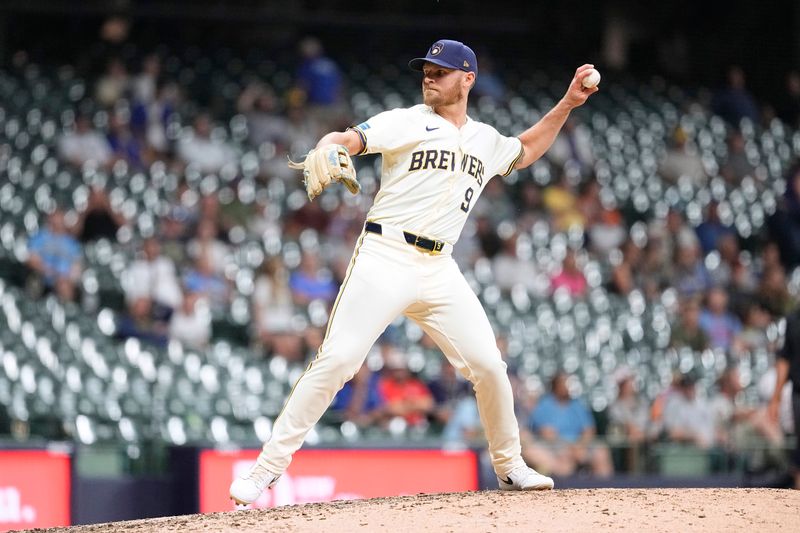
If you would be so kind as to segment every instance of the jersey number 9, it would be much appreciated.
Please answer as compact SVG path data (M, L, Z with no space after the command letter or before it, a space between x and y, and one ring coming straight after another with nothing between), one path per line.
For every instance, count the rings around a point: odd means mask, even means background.
M461 210L465 212L466 213L468 213L470 205L474 192L472 188L470 186L465 192L465 200L461 205Z

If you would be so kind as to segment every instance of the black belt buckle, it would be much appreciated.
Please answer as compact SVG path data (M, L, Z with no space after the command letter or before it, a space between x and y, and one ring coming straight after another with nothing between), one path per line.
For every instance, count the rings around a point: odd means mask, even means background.
M415 236L414 246L420 248L428 253L432 255L438 255L444 247L444 242L430 239L424 237L419 235Z

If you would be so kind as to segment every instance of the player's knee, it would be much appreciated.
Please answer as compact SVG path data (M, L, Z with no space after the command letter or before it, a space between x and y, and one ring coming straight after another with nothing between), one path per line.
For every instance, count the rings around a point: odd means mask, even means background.
M327 351L323 348L314 364L320 367L324 367L326 371L332 376L334 380L342 380L342 385L349 380L356 374L363 363L366 355L354 349L337 349L335 353Z
M499 379L506 378L507 374L507 365L503 360L499 352L495 352L492 356L478 359L475 364L471 365L473 373L478 379Z

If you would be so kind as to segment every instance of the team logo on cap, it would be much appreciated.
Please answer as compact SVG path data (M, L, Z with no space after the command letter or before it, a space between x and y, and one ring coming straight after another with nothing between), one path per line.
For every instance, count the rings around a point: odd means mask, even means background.
M430 55L435 56L442 52L443 46L441 43L436 43L431 47L430 54Z

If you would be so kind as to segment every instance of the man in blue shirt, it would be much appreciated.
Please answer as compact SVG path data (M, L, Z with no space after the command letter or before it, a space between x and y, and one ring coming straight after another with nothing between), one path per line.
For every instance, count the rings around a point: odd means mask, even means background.
M59 298L65 301L72 301L75 297L75 289L81 274L81 267L82 249L80 244L67 230L64 218L64 213L60 210L56 210L49 216L47 226L31 237L28 243L29 257L27 263L30 268L41 277L46 288L55 292Z
M552 379L550 393L543 396L531 414L528 423L530 429L543 443L549 452L540 454L552 473L558 475L569 475L579 468L587 465L595 475L602 476L610 476L614 471L608 448L601 444L593 442L595 435L595 425L591 414L586 406L579 400L571 397L567 384L567 375L560 371Z

